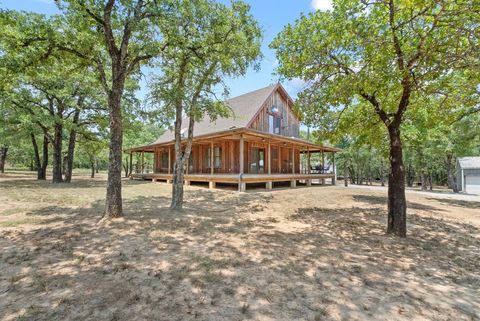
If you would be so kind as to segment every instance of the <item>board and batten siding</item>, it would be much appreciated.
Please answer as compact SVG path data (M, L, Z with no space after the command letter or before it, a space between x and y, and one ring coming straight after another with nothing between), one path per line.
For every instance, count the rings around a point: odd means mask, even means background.
M300 122L297 116L292 109L292 105L284 95L277 89L267 99L258 112L255 117L250 123L250 128L264 132L269 132L269 117L272 106L276 106L278 110L277 117L280 116L281 118L280 135L290 137L300 138Z

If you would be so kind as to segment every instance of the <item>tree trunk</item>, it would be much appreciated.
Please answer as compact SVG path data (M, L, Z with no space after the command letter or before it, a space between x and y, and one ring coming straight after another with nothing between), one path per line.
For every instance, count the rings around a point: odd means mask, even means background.
M170 208L175 209L182 209L183 205L183 201L184 189L183 187L184 181L183 163L181 159L177 158L174 164L173 174L172 191L172 198Z
M34 168L36 169L37 173L37 179L40 180L41 163L39 151L35 136L32 132L31 136L31 140L33 148L34 156Z
M175 149L176 155L176 160L174 166L173 176L172 193L172 199L170 207L172 209L182 209L183 205L184 185L183 187L184 179L184 175L185 167L188 166L188 161L190 156L193 137L193 133L194 121L193 117L190 117L189 123L187 144L184 151L182 153L180 132L181 124L178 127L176 123L175 131L178 129L178 135L176 135ZM181 111L178 115L182 115Z
M426 191L427 189L427 182L425 173L422 169L421 176L421 189L422 191Z
M408 167L408 178L407 183L408 187L413 187L414 179L415 177L412 165L409 162Z
M183 205L183 193L184 195L183 182L184 179L183 174L183 159L181 143L181 134L183 106L183 101L180 97L175 104L175 121L174 125L175 145L175 161L173 170L172 191L172 198L170 208L177 210L182 209ZM185 83L185 75L187 60L183 58L181 65L178 83L178 88L183 88ZM189 132L189 140L190 138L190 130Z
M129 176L129 169L130 171L129 164L129 157L127 156L125 160L125 164L123 166L125 173L125 178L128 178Z
M37 180L46 180L46 169L48 162L48 137L44 136L42 161L41 161L38 145L34 134L31 134L31 141L33 146L34 154L34 165L35 169L37 172Z
M390 142L390 161L391 167L388 180L388 218L387 233L392 233L401 237L406 237L406 208L405 185L405 171L403 163L403 158L400 134L400 127L388 127Z
M345 162L344 169L344 186L347 187L348 187L348 179L349 175L348 168L347 164Z
M123 91L123 83L121 83L117 80L114 84L113 88L109 95L108 100L110 124L110 134L109 157L108 172L106 198L105 212L103 216L113 218L122 216L122 176L122 145L123 141L122 136L122 124L121 103L121 99Z
M63 181L62 170L62 142L63 124L55 124L54 129L54 139L52 143L53 148L52 173L52 183L60 183Z
M8 149L8 147L7 146L3 146L1 147L0 148L0 172L3 173L4 173L5 165Z
M454 193L459 193L458 188L456 183L456 179L454 171L455 164L455 160L452 154L447 154L446 164L447 170L447 183L449 188L453 190Z
M45 135L44 134L43 149L43 153L41 166L37 173L37 176L38 180L46 180L46 172L48 164L49 152L48 148L49 140L47 136Z
M430 172L428 176L428 180L429 190L432 191L433 191L433 182L432 173Z
M348 169L351 184L355 184L356 183L355 180L355 173L353 165L352 167L351 165Z
M70 183L72 178L73 167L74 155L75 146L76 142L76 138L77 130L75 126L78 124L80 113L80 109L76 109L73 118L73 125L74 127L70 130L69 143L67 153L65 173L65 182Z
M380 163L380 174L379 172L380 176L381 186L384 187L385 185L385 175L383 159L382 159Z
M95 176L95 162L93 161L91 161L91 178L93 179Z

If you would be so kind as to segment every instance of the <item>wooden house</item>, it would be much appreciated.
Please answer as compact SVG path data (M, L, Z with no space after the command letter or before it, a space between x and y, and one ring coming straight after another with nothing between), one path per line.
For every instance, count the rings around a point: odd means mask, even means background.
M289 182L293 188L300 182L311 185L313 181L325 183L325 178L335 182L334 154L338 149L315 144L300 138L300 119L293 109L293 101L281 85L277 84L235 97L226 101L233 113L232 117L218 119L212 123L208 117L195 124L192 151L185 177L185 183L196 182L208 182L212 189L217 183L238 184L239 191L244 191L249 183L265 183L267 189L272 189L274 182ZM146 173L143 164L137 173L132 173L131 178L171 181L173 166L175 159L173 131L167 131L154 142L148 145L128 149L131 161L133 152L142 153L153 153L153 170ZM326 170L324 158L325 151L333 154L333 164ZM313 153L320 153L321 165L312 166L310 160ZM189 120L184 120L185 128Z

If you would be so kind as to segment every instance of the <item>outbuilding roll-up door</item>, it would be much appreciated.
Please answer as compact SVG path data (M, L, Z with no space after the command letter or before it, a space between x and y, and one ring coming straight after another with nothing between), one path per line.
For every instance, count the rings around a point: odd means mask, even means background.
M480 176L467 175L466 177L465 175L465 192L471 194L479 194L480 196Z

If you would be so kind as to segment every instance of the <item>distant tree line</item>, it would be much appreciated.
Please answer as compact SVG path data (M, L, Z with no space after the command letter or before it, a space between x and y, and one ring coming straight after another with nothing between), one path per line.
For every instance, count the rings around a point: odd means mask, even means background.
M171 208L180 209L183 203L183 174L191 148L194 125L207 115L212 119L229 115L230 109L222 102L229 92L224 79L244 75L249 67L255 67L260 54L261 30L250 12L250 7L242 1L234 1L228 6L212 0L189 1L185 0L146 1L142 0L65 0L56 2L60 13L49 16L12 10L0 10L0 113L5 116L0 120L0 168L3 173L5 163L35 169L39 180L46 179L47 167L51 165L52 183L70 183L74 166L90 167L92 178L99 167L107 167L108 176L104 217L118 217L122 215L122 173L128 174L133 170L123 153L125 148L152 143L167 127L175 130L175 158ZM148 85L148 93L143 97L137 96L142 78ZM188 137L185 143L179 132L188 127Z

